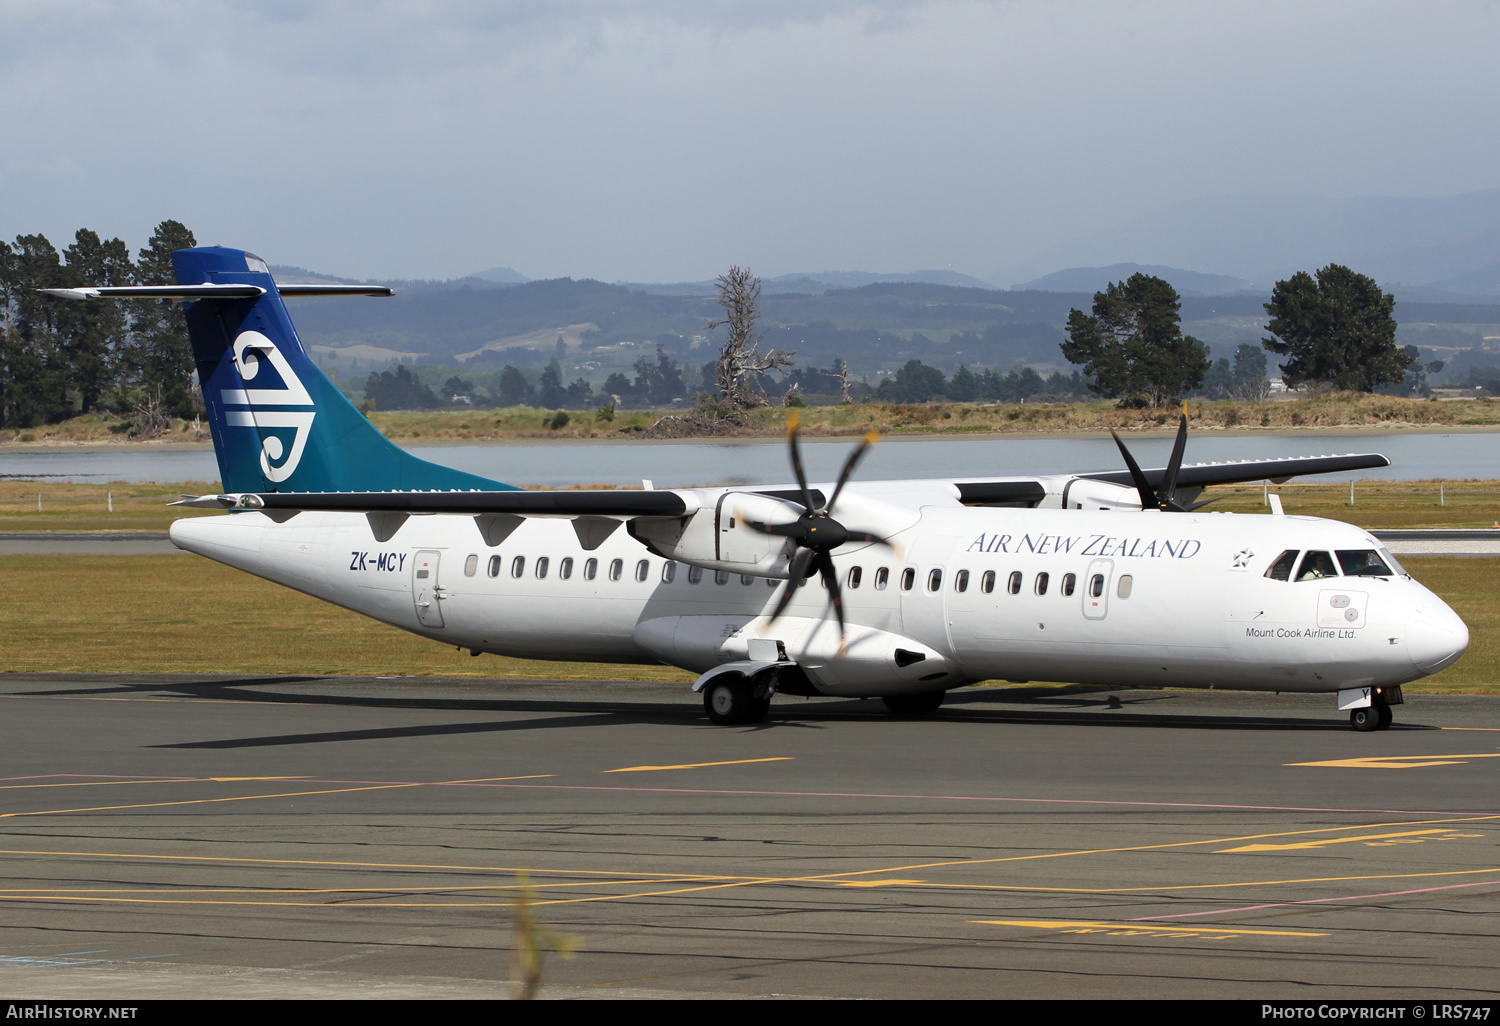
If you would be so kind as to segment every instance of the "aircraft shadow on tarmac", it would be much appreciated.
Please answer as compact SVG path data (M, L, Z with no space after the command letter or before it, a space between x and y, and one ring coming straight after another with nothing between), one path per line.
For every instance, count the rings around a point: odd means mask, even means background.
M20 693L53 697L77 695L176 695L188 699L377 709L524 714L516 718L212 739L153 746L164 748L237 749L435 736L647 724L721 730L708 724L696 697L685 694L682 703L629 698L629 684L613 686L614 694L587 698L513 698L412 697L410 688L422 682L403 678L404 695L338 694L349 682L336 678L305 676L218 679L103 681L92 687L41 688ZM1023 725L1086 726L1105 728L1347 732L1348 726L1338 714L1310 716L1303 712L1280 715L1201 711L1202 694L1090 687L1054 688L958 689L940 711L922 716L893 716L876 700L779 698L765 722L742 726L739 730L824 729L842 721L873 720L928 726ZM1200 708L1171 711L1177 702L1190 702ZM1397 723L1397 729L1434 729Z
M403 677L404 695L338 694L348 679L313 676L272 676L205 680L101 680L95 686L29 689L15 694L52 697L84 695L175 695L196 700L436 711L536 714L525 718L397 726L217 739L152 746L164 748L233 749L465 734L649 724L719 730L735 729L709 725L696 697L684 692L683 702L642 701L628 696L630 684L614 684L614 694L587 698L510 698L412 697L409 688L422 682ZM878 700L780 697L765 722L742 726L738 730L817 729L852 720L875 720L933 726L1024 724L1111 728L1346 732L1349 726L1337 713L1272 715L1171 709L1178 701L1202 706L1201 692L1142 691L1081 686L956 690L938 712L919 716L894 716ZM1396 723L1395 730L1434 729L1421 725Z

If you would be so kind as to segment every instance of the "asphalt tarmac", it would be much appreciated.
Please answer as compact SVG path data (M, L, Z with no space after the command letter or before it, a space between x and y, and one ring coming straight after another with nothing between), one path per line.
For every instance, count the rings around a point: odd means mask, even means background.
M766 724L715 728L683 686L611 682L0 674L5 733L0 771L0 997L34 999L189 997L508 997L517 942L576 949L542 962L542 997L629 997L1489 999L1500 989L1500 698L1411 697L1388 732L1355 734L1329 697L1018 687L959 691L931 718L892 718L878 702L779 698ZM268 644L228 633L204 644Z

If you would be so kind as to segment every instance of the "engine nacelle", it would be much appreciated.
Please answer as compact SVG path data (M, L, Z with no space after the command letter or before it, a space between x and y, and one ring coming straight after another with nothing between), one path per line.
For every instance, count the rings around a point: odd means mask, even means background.
M657 555L710 569L757 576L784 579L789 575L791 544L787 538L763 533L749 528L747 520L776 524L794 523L803 511L799 505L757 493L724 492L713 502L684 517L634 519L627 524L631 534Z
M1134 485L1121 485L1103 480L1075 477L1067 482L1062 492L1061 507L1069 510L1079 509L1088 510L1138 510L1142 509L1140 496Z

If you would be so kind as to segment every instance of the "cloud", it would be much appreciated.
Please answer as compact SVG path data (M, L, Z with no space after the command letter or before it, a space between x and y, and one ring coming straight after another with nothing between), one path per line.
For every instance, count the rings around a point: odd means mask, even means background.
M1241 191L1433 194L1493 186L1497 141L1483 127L1500 115L1494 10L1486 4L1094 3L573 3L8 4L0 12L0 122L7 132L0 187L7 200L0 230L68 235L81 224L140 243L162 217L183 219L207 241L246 245L274 260L364 276L444 276L506 263L534 276L568 274L640 280L707 277L733 261L767 272L844 267L898 271L939 265L981 274L1089 229L1113 227L1173 200Z

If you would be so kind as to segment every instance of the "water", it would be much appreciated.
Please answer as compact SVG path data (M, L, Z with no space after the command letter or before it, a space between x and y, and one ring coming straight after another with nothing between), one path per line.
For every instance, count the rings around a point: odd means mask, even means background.
M497 443L408 447L421 458L517 485L561 486L582 483L629 485L648 478L661 487L722 484L752 485L786 482L791 478L785 444L779 440L725 442ZM1308 434L1230 436L1201 434L1189 437L1187 462L1201 462L1376 451L1394 463L1384 470L1320 476L1319 480L1500 478L1500 432L1334 435ZM1013 438L988 436L979 438L888 438L870 452L858 473L863 479L1000 476L1123 469L1122 461L1110 438L1084 437ZM107 450L43 450L0 452L0 480L21 478L91 483L114 481L219 481L217 464L210 448L138 448ZM854 440L804 441L804 459L811 479L834 479ZM1170 454L1171 436L1127 439L1138 461L1144 467L1163 466Z

